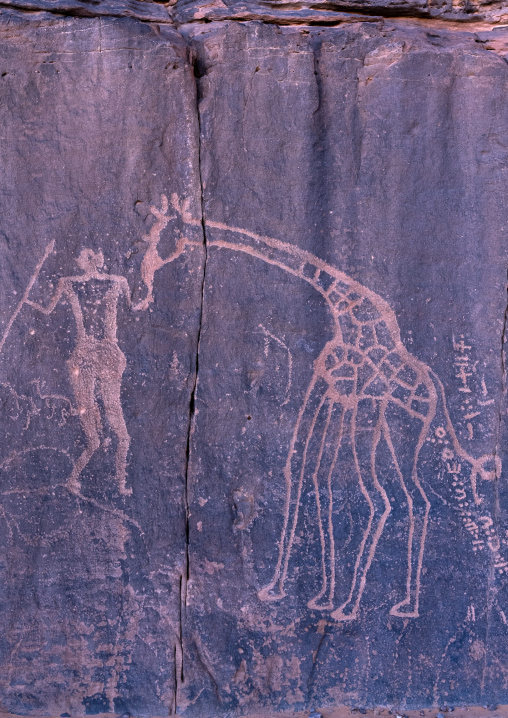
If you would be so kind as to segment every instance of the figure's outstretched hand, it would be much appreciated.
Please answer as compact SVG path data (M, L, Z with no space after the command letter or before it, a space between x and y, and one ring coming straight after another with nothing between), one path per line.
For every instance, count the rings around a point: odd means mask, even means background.
M27 305L47 315L51 314L60 300L63 294L65 289L65 285L64 278L60 278L54 295L49 303L46 307L36 302L26 299L25 302Z

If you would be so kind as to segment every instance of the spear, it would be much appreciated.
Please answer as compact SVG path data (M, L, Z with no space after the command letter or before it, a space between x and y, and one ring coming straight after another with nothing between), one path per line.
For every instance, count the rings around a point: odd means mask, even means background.
M2 350L12 326L23 306L26 302L33 286L38 276L45 261L52 252L54 248L55 240L53 239L48 244L45 250L43 257L37 265L35 270L24 292L22 297L10 319L7 325L3 335L0 341L0 354Z

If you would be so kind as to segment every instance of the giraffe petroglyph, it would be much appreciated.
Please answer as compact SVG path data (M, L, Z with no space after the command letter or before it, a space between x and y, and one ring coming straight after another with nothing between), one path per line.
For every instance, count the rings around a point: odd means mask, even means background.
M158 246L161 239L161 232L167 225L170 220L177 217L167 217L168 207L168 201L166 195L161 195L161 210L154 206L150 206L150 210L152 214L156 219L149 232L142 239L148 245L143 258L141 268L141 272L142 278L147 288L146 298L133 307L136 310L141 310L148 309L149 305L154 302L153 293L154 273L163 267L178 258L185 248L186 244L196 244L191 242L186 238L181 238L177 241L175 251L164 259L159 255Z
M77 494L81 491L80 476L94 454L100 448L103 429L98 400L102 402L105 418L117 439L115 476L120 495L131 495L132 489L126 486L127 463L130 441L121 403L122 376L126 367L126 358L119 346L117 336L118 304L121 298L134 310L146 310L153 300L153 279L155 272L178 257L185 248L183 241L178 242L175 251L164 260L159 256L157 248L161 232L172 217L167 217L168 203L164 195L160 211L154 205L150 208L155 220L148 234L142 238L149 244L142 265L142 277L147 287L147 297L133 307L129 285L125 277L103 272L104 258L102 251L95 252L91 249L83 249L75 261L82 274L60 278L53 296L47 306L31 301L28 297L44 263L54 249L54 240L50 242L9 322L0 341L1 352L13 323L23 307L27 305L47 315L52 313L60 301L66 301L72 310L77 334L75 347L67 363L68 372L77 405L74 411L79 417L85 440L85 447L74 463L66 484L69 490Z
M456 461L449 473L460 473L462 461L470 465L469 481L473 500L465 502L464 482L456 481L461 516L466 529L481 543L480 534L484 536L499 574L505 572L508 566L500 553L500 542L491 518L480 514L476 479L491 480L500 474L500 459L487 454L475 459L460 445L448 412L443 384L431 368L410 353L402 343L396 315L384 299L344 273L313 255L288 243L207 219L204 226L220 231L224 238L207 240L207 246L244 253L282 269L310 284L324 298L332 318L333 338L328 341L315 361L313 374L295 423L284 470L286 494L277 561L271 582L259 591L258 597L266 602L283 599L291 552L294 545L305 475L310 473L314 487L321 546L321 589L308 603L309 608L330 611L336 621L349 621L357 617L369 570L388 517L394 507L376 468L380 443L384 442L405 498L407 514L407 552L404 597L389 610L393 616L418 618L421 575L431 504L418 473L418 459L441 400L447 428L441 428L441 438L448 437L447 459ZM356 557L351 586L346 601L336 608L334 602L336 583L332 485L333 475L346 434L349 435L358 487L368 507L368 516ZM402 471L387 417L388 411L394 408L418 424L410 471ZM186 223L196 225L201 222L190 217L186 206L173 194L172 205ZM327 437L332 441L333 455L325 470L323 459ZM309 467L309 447L312 441L318 443L317 459Z
M376 468L380 444L387 446L394 473L404 493L407 513L407 565L404 597L390 609L393 616L418 617L421 573L431 504L418 474L418 459L441 400L445 419L440 438L448 437L450 447L445 450L457 496L464 526L480 544L482 535L493 556L495 568L502 574L508 567L500 553L501 544L491 516L480 516L477 478L488 480L500 475L500 458L487 455L475 459L460 445L448 412L443 385L432 369L408 352L401 340L396 316L383 298L319 258L288 243L206 219L205 227L221 232L220 239L210 238L208 247L245 253L256 259L278 267L311 285L324 298L332 319L333 335L314 362L312 377L297 416L284 469L286 493L278 555L272 581L258 592L261 600L274 601L283 598L301 504L304 480L309 473L314 486L321 546L321 589L308 605L312 609L331 610L333 619L343 621L357 618L369 570L388 517L393 506ZM80 475L100 445L101 423L98 398L103 402L106 418L117 437L116 476L120 493L131 494L126 485L127 457L130 441L120 400L121 380L127 362L116 337L118 302L122 298L131 306L129 286L125 277L103 273L103 252L84 249L76 260L83 274L60 278L54 296L46 307L27 298L46 258L54 249L50 242L8 324L0 343L1 352L12 324L25 304L48 315L62 299L71 305L77 329L77 342L67 365L85 438L85 448L74 464L68 483L71 491L80 492ZM333 475L346 435L350 441L357 484L369 511L356 557L350 590L346 601L335 609L335 549L333 531ZM140 268L147 295L132 309L146 310L153 301L154 273L180 256L186 248L201 244L182 236L173 253L163 260L158 251L161 233L169 223L167 198L162 194L161 209L150 207L155 221L149 233L143 237L148 246ZM387 416L394 407L419 425L409 471L402 470ZM185 224L201 228L201 221L190 216L188 199L181 203L175 194L170 202ZM469 465L472 500L467 502L460 461ZM333 455L325 471L324 457L326 440L333 446ZM319 444L316 459L310 466L309 448L312 442Z

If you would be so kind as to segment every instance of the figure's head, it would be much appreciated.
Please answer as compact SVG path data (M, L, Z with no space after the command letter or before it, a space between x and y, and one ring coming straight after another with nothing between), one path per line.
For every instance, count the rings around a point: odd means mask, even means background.
M102 251L96 252L88 248L82 250L76 260L77 265L83 272L88 273L97 271L103 267L104 261L104 257Z

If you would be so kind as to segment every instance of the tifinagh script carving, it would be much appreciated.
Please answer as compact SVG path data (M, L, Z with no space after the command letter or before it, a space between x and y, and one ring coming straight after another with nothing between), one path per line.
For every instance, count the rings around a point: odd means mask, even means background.
M307 603L310 609L329 610L336 621L348 621L357 618L368 574L392 506L378 469L380 445L383 441L407 503L407 556L403 598L391 608L390 614L407 619L419 616L420 582L431 506L431 502L419 476L418 460L441 401L446 426L437 428L436 435L445 446L447 466L459 499L458 509L467 532L492 552L498 574L506 572L508 564L501 555L501 543L490 516L482 514L476 479L490 480L500 475L500 457L485 455L475 459L461 446L448 413L443 385L431 368L409 353L402 342L396 316L383 298L319 258L288 243L206 219L207 226L223 233L224 238L208 240L208 247L242 253L277 267L310 284L324 299L332 317L333 335L314 362L313 374L297 416L284 467L286 494L277 559L271 582L257 593L263 602L283 599L302 497L305 476L310 474L314 488L321 548L321 590ZM188 247L198 244L185 237L180 238L173 253L163 260L158 251L161 234L169 222L167 197L162 195L161 208L151 207L155 222L144 240L148 245L140 268L147 296L132 306L126 277L103 273L103 253L84 248L76 259L81 274L60 278L54 295L46 307L28 298L43 264L55 246L50 242L8 324L0 341L1 352L13 323L24 305L49 315L61 300L69 302L77 328L77 341L67 365L85 440L85 449L76 460L68 480L69 491L80 492L80 475L100 445L101 423L98 399L103 403L106 418L117 437L116 478L120 494L129 495L132 490L125 485L130 439L121 407L120 390L126 359L117 342L117 307L121 298L134 310L146 310L153 301L154 273L181 255ZM333 528L333 485L335 468L346 436L350 439L356 482L369 510L356 557L348 600L335 607L336 555ZM393 407L418 424L409 471L402 469L386 414ZM174 194L170 203L185 225L200 227L202 222L189 215L189 201L182 202ZM470 500L460 475L464 464L469 466ZM311 463L309 456L309 445L317 441L318 451ZM289 350L284 343L262 327L263 333ZM100 316L96 311L98 304L104 310ZM325 459L327 445L333 449Z

